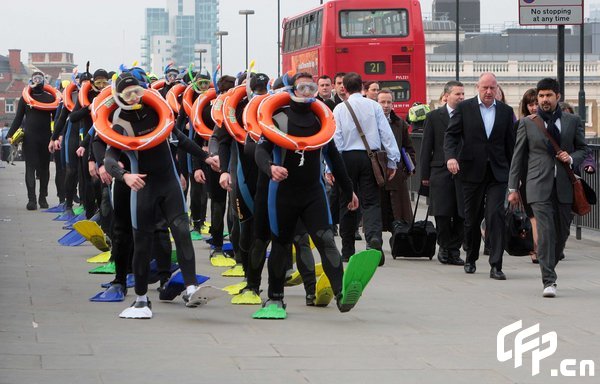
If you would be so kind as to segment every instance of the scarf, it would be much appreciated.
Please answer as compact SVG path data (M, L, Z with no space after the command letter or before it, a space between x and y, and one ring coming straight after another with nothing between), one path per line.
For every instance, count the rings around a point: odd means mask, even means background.
M558 105L553 112L546 112L540 108L538 108L538 114L543 120L547 125L547 130L553 138L560 148L561 144L561 135L559 130L556 125L556 121L562 117L562 111ZM557 155L550 143L549 142L548 147L549 152L553 157Z

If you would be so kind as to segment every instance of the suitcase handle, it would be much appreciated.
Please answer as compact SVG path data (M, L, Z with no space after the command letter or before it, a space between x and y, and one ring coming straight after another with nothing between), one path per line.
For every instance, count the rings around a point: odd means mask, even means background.
M417 199L414 210L413 214L413 218L411 223L411 227L409 227L413 230L416 219L417 211L419 203L419 200L421 195L418 192L417 197ZM430 210L430 206L428 206L427 209L425 218L425 222L429 221L428 220Z

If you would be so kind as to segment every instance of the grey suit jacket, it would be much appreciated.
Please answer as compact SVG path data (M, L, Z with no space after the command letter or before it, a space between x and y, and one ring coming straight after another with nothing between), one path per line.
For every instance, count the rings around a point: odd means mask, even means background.
M557 197L560 203L569 204L573 201L572 187L568 175L561 162L548 152L549 141L539 129L535 122L528 118L522 118L518 127L515 148L511 165L508 184L509 189L519 189L519 180L524 180L526 186L527 202L532 203L550 200L556 170ZM580 117L564 112L560 120L561 128L561 149L569 153L573 160L574 169L583 161L590 151L585 142L585 136ZM524 176L524 164L528 165Z

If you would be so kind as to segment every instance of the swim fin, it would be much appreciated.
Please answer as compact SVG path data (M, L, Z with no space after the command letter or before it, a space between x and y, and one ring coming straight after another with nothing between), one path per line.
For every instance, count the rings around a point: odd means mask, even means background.
M285 282L285 286L288 287L299 285L303 283L303 279L298 270L294 271L287 277Z
M250 289L244 289L241 293L232 297L231 303L235 305L258 305L262 303L262 301L260 297L254 290Z
M81 220L73 224L73 228L94 245L98 249L102 252L111 250L106 241L105 235L101 227L96 222L89 220Z
M55 221L67 221L67 222L71 220L77 216L77 214L75 214L73 210L65 210L52 220Z
M338 298L337 305L340 312L348 312L355 306L378 267L381 257L381 252L374 249L369 249L358 253L352 256L344 272L342 287L341 297Z
M222 273L221 276L228 277L244 277L245 273L242 265L237 265L232 268Z
M114 262L110 262L106 264L95 268L89 271L88 273L93 274L114 274L116 273L115 266Z
M110 251L107 251L100 253L97 255L86 260L89 263L106 263L110 261L111 253Z
M65 204L64 202L54 206L41 211L43 212L52 213L60 213L64 212L65 208Z
M201 228L200 233L203 235L209 234L210 230L210 223L205 222L203 226Z
M73 212L75 215L79 215L85 212L85 208L81 205L80 206L73 208Z
M221 253L215 253L213 257L212 255L210 258L211 265L215 267L233 267L237 264L236 263L235 259L228 257Z
M158 266L156 259L153 259L150 263L150 268L148 278L148 283L151 284L158 282L160 279L159 275ZM171 275L176 271L179 269L179 265L176 263L171 263L169 274Z
M127 293L127 289L120 284L113 284L104 291L99 293L89 299L90 301L95 302L119 302L124 301L125 297Z
M180 270L170 278L163 286L159 287L159 299L162 301L172 301L185 290L185 286L182 274ZM209 276L198 275L197 273L196 278L198 286L199 285L209 280Z
M317 278L323 274L324 272L323 268L322 263L316 263L315 266L315 275Z
M326 307L331 301L333 299L334 295L330 282L326 274L323 273L318 279L316 283L316 290L315 288L316 297L314 302L315 306L320 307Z
M133 274L131 273L126 275L126 288L133 288L135 285L135 278ZM102 288L107 288L114 284L112 280L111 282L103 283L101 285Z
M191 239L194 241L203 240L203 238L202 234L195 230L193 230L189 233L191 234Z
M66 234L59 239L58 238L58 243L64 246L76 246L81 245L84 241L85 243L85 238L78 233L77 231L73 230L71 230Z
M74 224L79 221L84 220L85 220L86 217L84 213L81 214L76 216L71 219L64 224L63 229L73 229L73 224Z
M227 286L222 289L227 292L231 295L237 295L247 286L247 282L246 281L242 281L242 282Z
M264 303L262 308L255 312L252 317L255 319L285 319L287 316L286 309L285 311L286 305L280 300L269 300Z
M213 300L228 295L225 291L216 287L208 285L209 286L202 286L198 287L191 295L187 295L185 292L182 297L187 307L193 308L200 305L204 305Z

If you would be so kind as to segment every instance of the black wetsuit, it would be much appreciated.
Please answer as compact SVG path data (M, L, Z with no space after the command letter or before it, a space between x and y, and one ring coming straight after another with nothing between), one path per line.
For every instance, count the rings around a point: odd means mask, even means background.
M194 170L191 155L183 150L178 150L177 154L180 172L187 181L183 196L187 196L189 189L190 193L190 204L191 218L195 229L200 230L205 221L206 217L208 199L208 195L206 185L196 182L193 175ZM176 127L192 141L196 135L194 130L189 121L189 117L186 112L182 104L177 118ZM194 101L201 95L195 92L194 93L191 100ZM204 146L201 140L198 144Z
M269 181L268 202L269 220L273 237L272 248L268 263L269 277L269 286L268 295L270 299L279 300L283 299L286 263L291 254L291 247L294 237L298 220L302 221L320 253L325 273L330 279L333 291L337 295L341 292L342 284L343 268L340 255L335 243L331 227L331 218L322 173L322 157L323 155L341 187L345 198L351 201L352 191L352 184L340 155L332 140L319 150L301 152L282 149L262 136L256 148L256 163L262 171L271 177L271 165L280 165L288 170L288 177L281 182ZM320 122L310 110L310 104L290 102L290 108L285 108L281 113L287 115L287 131L289 135L307 137L315 135L321 128ZM275 115L273 120L277 123L278 119Z
M167 221L176 245L178 263L186 286L197 284L195 272L195 257L189 230L186 206L179 179L168 142L164 141L155 147L142 151L128 153L128 158L137 160L137 168L132 163L132 173L146 174L144 187L137 192L132 191L132 201L136 202L131 208L131 217L134 241L133 269L135 277L135 292L139 297L147 293L149 262L152 251L154 232L157 225L158 210ZM121 111L119 118L129 123L134 135L139 136L151 132L158 124L158 114L152 109L145 106L141 109L134 111ZM117 165L123 151L111 147L106 151L105 164L106 170L120 182L124 182L124 174L129 172ZM206 160L206 153L179 131L175 130L180 148L184 148L202 160ZM121 134L127 134L124 128L116 124L112 127Z
M47 111L34 108L26 104L25 100L21 97L18 103L15 117L6 138L10 138L26 119L23 128L25 133L23 141L23 152L25 159L25 180L29 202L36 202L35 179L36 181L36 174L40 181L39 198L46 198L48 193L49 171L50 154L48 150L48 147L51 136L51 122L53 117L54 111ZM53 95L44 91L42 85L31 88L31 95L34 100L45 103L51 103L55 100Z
M57 196L59 199L59 203L63 203L65 200L65 187L66 167L64 153L61 146L61 151L54 151L52 157L54 161L55 165L55 184L57 191ZM57 127L57 122L65 110L69 112L62 102L58 106L54 119L54 130L52 134L51 140L57 140L60 133L59 129Z
M80 141L80 134L79 129L80 123L73 123L70 117L71 112L67 108L63 107L59 116L55 124L55 130L52 139L57 141L62 135L61 150L61 156L64 162L65 168L64 188L65 194L65 208L72 208L81 173L80 170L81 162L76 154Z

